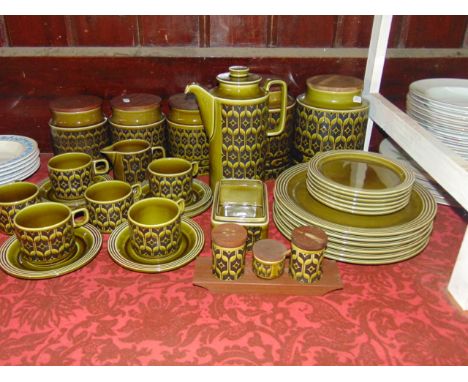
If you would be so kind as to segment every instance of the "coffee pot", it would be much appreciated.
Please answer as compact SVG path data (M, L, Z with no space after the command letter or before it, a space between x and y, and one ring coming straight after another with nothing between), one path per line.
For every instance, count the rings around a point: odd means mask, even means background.
M209 141L210 175L210 187L214 190L217 182L223 178L252 179L265 180L265 162L267 146L267 136L275 136L282 133L285 127L287 100L287 86L284 81L276 79L268 80L264 83L264 87L260 87L261 76L249 72L249 68L244 66L231 66L228 72L217 75L218 86L209 91L198 84L192 83L186 87L185 93L193 93L196 97ZM272 85L277 85L281 88L280 118L276 129L267 132L269 112L268 108L269 90Z

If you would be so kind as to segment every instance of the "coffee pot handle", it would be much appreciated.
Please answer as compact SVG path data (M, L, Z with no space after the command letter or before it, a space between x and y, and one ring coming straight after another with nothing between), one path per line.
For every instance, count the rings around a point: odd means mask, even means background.
M280 112L280 116L278 124L275 129L266 132L268 137L276 136L280 134L284 131L285 127L286 120L287 104L287 95L288 97L287 89L287 85L284 81L276 79L272 79L267 81L265 85L265 89L267 93L272 85L276 85L280 86L281 90L281 96Z

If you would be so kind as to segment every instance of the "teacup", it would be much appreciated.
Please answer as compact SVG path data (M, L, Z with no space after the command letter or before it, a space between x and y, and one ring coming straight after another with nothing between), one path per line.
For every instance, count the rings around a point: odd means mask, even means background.
M193 177L197 175L198 171L198 162L190 162L182 158L169 157L153 160L148 167L148 178L151 191L154 196L168 198L174 200L184 199L187 203L191 199L192 193L192 189Z
M97 227L103 233L110 233L119 225L127 220L128 211L130 207L141 195L142 189L139 183L131 185L123 181L115 180L92 184L84 193L90 217L90 223Z
M35 184L27 182L17 182L0 186L0 230L9 235L14 234L14 218L17 212L30 205L37 203L39 200L39 189Z
M184 210L185 204L183 199L176 201L164 198L154 197L141 200L133 204L130 208L128 214L128 219L132 240L131 238L132 247L139 256L149 259L155 259L167 257L173 254L178 249L181 238L181 216Z
M49 176L55 196L59 199L70 200L82 198L85 191L92 182L96 175L106 174L109 170L109 163L104 159L97 159L93 160L91 156L85 153L66 153L52 157L48 163L48 168ZM100 164L104 168L97 168Z
M87 209L83 208L72 210L64 204L51 202L46 202L29 206L18 212L14 219L15 233L20 245L22 259L37 265L50 265L62 260L74 254L76 250L74 229L88 223L89 217ZM77 214L84 214L84 218L78 221Z

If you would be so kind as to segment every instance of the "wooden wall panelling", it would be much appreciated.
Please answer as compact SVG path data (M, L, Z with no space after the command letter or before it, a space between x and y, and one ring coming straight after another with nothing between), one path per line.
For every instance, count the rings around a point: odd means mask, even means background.
M200 36L199 29L199 16L138 16L138 20L140 40L141 45L146 46L195 46L199 45Z
M343 16L341 26L341 44L338 46L347 47L363 47L367 48L369 46L373 20L373 16Z
M276 39L278 47L330 47L333 45L335 29L337 22L337 16L278 16L277 21L277 34Z
M5 23L4 16L1 16L0 14L0 47L4 47L9 45L8 37Z
M138 31L138 25L137 16L71 16L70 19L74 37L73 39L77 46L135 46L139 44Z
M9 38L10 46L68 46L67 35L64 17L62 16L4 16L7 30Z
M390 33L388 41L388 48L402 48L405 40L406 42L407 28L407 16L393 16L392 21Z
M407 37L405 47L412 48L458 48L462 47L466 31L468 16L409 16L409 21Z
M210 46L213 47L231 46L256 47L266 47L268 33L267 29L268 25L268 16L216 16L214 15L209 17L210 23Z

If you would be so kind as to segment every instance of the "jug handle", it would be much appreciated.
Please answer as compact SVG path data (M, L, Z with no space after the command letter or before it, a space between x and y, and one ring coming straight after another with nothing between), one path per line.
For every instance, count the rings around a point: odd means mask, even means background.
M281 89L281 94L280 115L279 122L275 129L266 132L268 137L276 136L280 134L284 131L285 127L286 119L287 97L287 84L281 80L273 79L267 81L265 85L265 90L268 91L272 85L279 85Z

